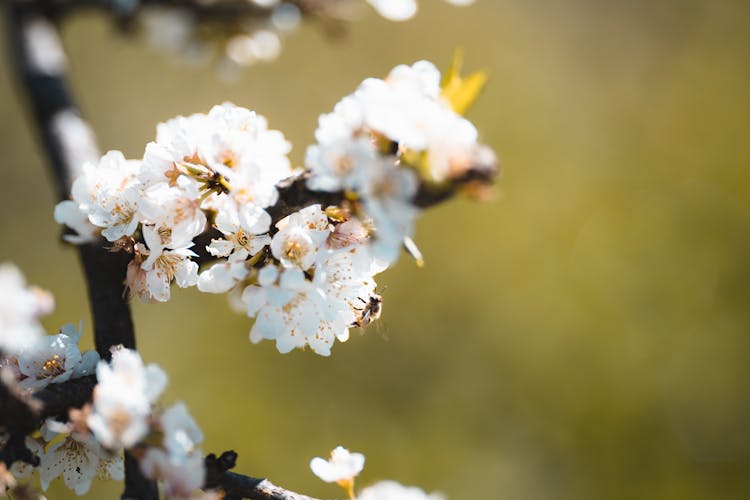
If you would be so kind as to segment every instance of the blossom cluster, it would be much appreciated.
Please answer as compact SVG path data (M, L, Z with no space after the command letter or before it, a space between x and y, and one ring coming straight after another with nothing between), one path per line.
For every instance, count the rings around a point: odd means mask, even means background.
M171 499L188 498L203 485L205 474L202 451L199 446L204 436L182 402L163 410L155 404L168 383L166 375L156 364L145 365L137 352L122 348L114 348L111 363L100 362L97 368L97 385L94 390L93 401L86 418L86 425L98 442L109 451L120 451L124 449L140 449L140 466L146 477L160 481L164 495Z
M145 365L136 351L120 348L113 349L111 363L101 360L96 350L81 352L79 345L82 333L82 326L64 325L56 335L45 335L37 317L52 310L53 299L50 294L26 286L21 271L8 263L0 268L0 334L3 341L0 352L0 382L6 390L25 398L49 386L96 374L97 383L93 392L93 401L80 409L71 409L65 422L47 419L36 436L26 436L25 447L40 460L37 467L16 460L9 470L0 470L0 495L5 491L3 485L10 485L38 470L42 489L46 490L53 479L62 477L66 485L80 495L88 491L94 477L123 480L123 449L141 449L141 468L147 477L161 481L165 496L176 499L188 498L203 485L205 475L201 450L202 434L181 402L165 410L156 404L167 383L166 374L156 365ZM7 444L8 436L0 427L0 452Z
M25 443L28 450L38 457L39 463L37 467L17 461L10 471L16 479L25 478L38 469L42 489L46 491L52 480L61 476L66 485L80 496L88 491L94 478L122 480L124 476L123 449L139 450L140 466L146 477L160 481L163 493L167 499L193 498L193 494L203 486L205 475L202 452L199 446L204 437L183 403L178 403L167 409L162 409L155 404L166 385L166 374L155 365L144 365L140 357L135 351L120 348L113 350L111 364L101 360L96 367L97 383L94 389L93 402L80 409L71 409L66 423L48 419L42 426L39 437L27 437ZM0 449L4 446L0 438Z
M0 352L15 353L23 350L34 349L41 340L45 332L38 318L50 313L54 306L54 300L50 294L40 289L26 285L25 279L19 270L13 265L5 263L0 265Z
M312 472L322 480L329 483L336 483L346 490L350 500L445 500L444 495L437 493L429 494L417 487L404 486L397 482L390 480L381 481L365 488L356 495L354 489L354 480L364 468L365 458L362 453L353 453L339 445L331 453L330 458L326 460L320 457L316 457L311 460L310 465Z
M81 353L78 344L82 334L82 326L76 327L71 324L63 325L55 335L46 335L43 327L39 321L40 316L50 313L54 306L54 299L50 293L25 285L25 279L19 269L13 265L7 263L0 266L0 370L3 374L3 381L12 382L15 388L24 393L28 393L45 388L50 384L55 384L92 374L99 359L97 352L93 350Z
M454 67L443 80L433 64L422 60L411 66L398 66L384 79L369 78L320 119L315 144L307 148L304 169L293 169L288 155L292 147L280 131L269 129L265 117L229 103L214 107L207 113L175 118L159 125L155 141L147 145L142 159L128 160L118 150L107 153L96 165L87 164L72 186L72 198L57 205L55 219L75 231L66 237L73 243L87 243L103 237L113 249L131 253L126 287L144 301L168 301L172 283L210 293L229 293L249 317L256 318L250 334L251 341L274 340L280 353L307 347L321 355L329 355L334 341L347 341L350 327L364 327L379 317L382 306L374 278L397 260L402 245L420 261L422 257L412 240L420 190L450 190L473 169L495 164L493 152L478 142L478 131L460 113L475 96L484 80L475 74L463 81Z
M41 337L33 346L14 351L9 351L0 358L0 366L5 368L11 372L21 390L32 391L41 389L50 384L60 383L73 379L93 374L99 358L98 352L91 350L81 353L78 345L82 332L70 323L61 327L58 334Z

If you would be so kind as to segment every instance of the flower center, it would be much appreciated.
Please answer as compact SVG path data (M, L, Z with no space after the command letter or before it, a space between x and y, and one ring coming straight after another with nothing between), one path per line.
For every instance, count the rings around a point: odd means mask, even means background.
M44 362L41 368L44 377L52 377L60 375L64 372L64 362L59 355L55 354Z

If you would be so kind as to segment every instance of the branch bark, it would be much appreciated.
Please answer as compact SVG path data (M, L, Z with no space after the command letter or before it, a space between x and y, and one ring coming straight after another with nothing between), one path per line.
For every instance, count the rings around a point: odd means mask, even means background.
M218 457L214 454L210 454L205 458L206 478L203 489L221 489L225 494L225 500L247 499L256 500L318 500L312 497L296 493L275 485L266 479L252 477L230 472L236 463L237 455L234 451L226 451Z
M54 11L49 10L49 5L41 6L31 2L10 2L7 8L8 34L13 66L19 80L21 90L26 94L33 120L40 134L58 197L61 201L68 198L71 186L84 162L98 160L99 154L91 129L81 117L74 103L65 78L66 60L54 21ZM86 278L94 322L95 347L103 359L111 358L110 347L120 344L135 349L135 339L130 309L125 297L124 282L128 256L109 252L100 245L93 244L79 247L79 254ZM150 500L159 499L156 483L143 477L136 461L126 453L126 488L122 498Z

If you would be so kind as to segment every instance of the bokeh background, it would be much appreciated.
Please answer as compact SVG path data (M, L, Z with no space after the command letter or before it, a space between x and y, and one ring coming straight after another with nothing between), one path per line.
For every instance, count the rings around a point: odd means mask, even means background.
M142 40L124 38L100 15L79 15L63 25L72 85L103 149L122 149L127 156L139 157L159 121L228 100L263 112L294 144L293 160L300 163L318 118L367 76L384 75L396 64L426 58L446 67L456 46L465 47L468 69L488 68L493 79L470 116L505 166L496 201L485 204L457 200L423 214L416 238L428 262L418 270L406 256L379 279L385 300L383 321L335 348L330 360L305 351L280 356L271 342L252 346L246 338L252 321L231 312L223 297L176 289L168 305L133 305L140 350L147 361L161 363L171 378L165 401L185 400L206 435L205 451L238 450L239 469L319 497L342 497L341 491L316 479L308 469L309 460L341 444L368 455L360 486L386 477L446 493L453 499L750 499L750 116L750 5L747 1L681 0L606 2L591 0L479 0L473 8L457 9L435 0L423 0L417 19L400 25L369 15L342 38L331 39L318 24L307 25L290 38L278 62L249 69L232 85L218 79L213 68L184 66L150 50ZM89 335L91 322L76 252L60 244L51 211L55 201L40 149L11 73L0 69L0 152L3 164L0 203L0 261L14 260L32 281L54 292L58 309L45 321L50 331L81 318ZM92 498L115 498L121 485L96 481ZM60 482L49 493L49 498L69 498Z

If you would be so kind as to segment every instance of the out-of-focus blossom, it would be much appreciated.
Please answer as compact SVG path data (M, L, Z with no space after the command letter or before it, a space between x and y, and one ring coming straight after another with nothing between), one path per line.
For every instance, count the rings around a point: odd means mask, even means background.
M36 390L47 386L52 383L60 383L65 381L94 373L99 357L96 351L91 350L82 354L79 349L78 344L81 337L81 331L71 324L61 326L59 335L45 336L36 348L22 351L17 358L20 378L19 387L26 389Z
M358 500L446 500L444 495L437 493L428 494L418 487L412 486L404 486L397 482L389 480L376 483L362 490L356 498Z
M144 366L140 356L134 351L126 349L118 349L113 352L111 363L100 361L97 367L97 377L98 383L93 394L93 410L87 421L88 425L98 441L104 446L110 449L119 449L132 447L148 433L148 419L151 413L153 404L165 388L167 380L166 374L156 365Z
M203 440L203 435L183 403L177 403L159 416L159 423L163 437L162 447L149 447L141 461L141 468L146 476L161 481L164 495L169 499L177 499L190 498L203 485L205 478L205 471L203 453L198 446Z
M52 443L46 452L40 453L40 460L39 471L42 488L46 490L53 479L61 476L67 486L79 495L85 494L90 488L91 483L94 477L105 479L122 480L124 476L124 465L121 453L105 450L91 434L83 435L71 434Z
M10 355L16 354L23 350L28 351L32 350L39 345L45 332L38 319L47 314L54 308L54 300L50 294L34 287L27 286L24 278L20 271L12 264L5 263L0 265L0 349Z

